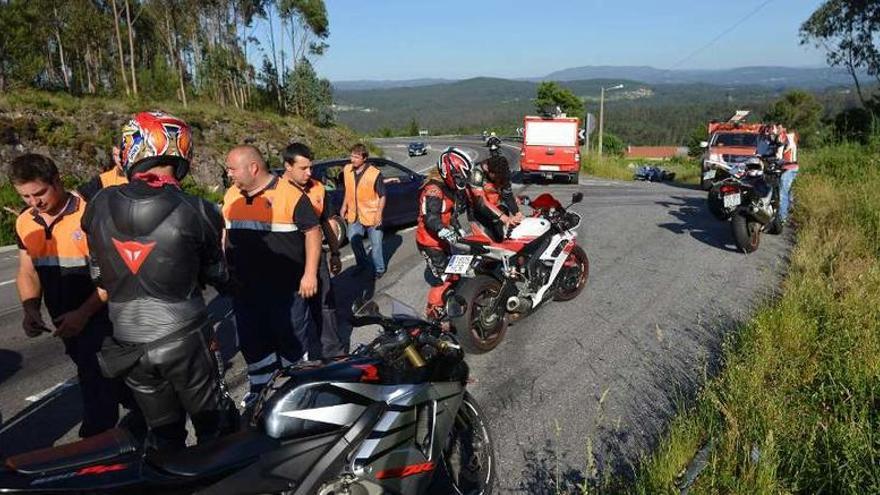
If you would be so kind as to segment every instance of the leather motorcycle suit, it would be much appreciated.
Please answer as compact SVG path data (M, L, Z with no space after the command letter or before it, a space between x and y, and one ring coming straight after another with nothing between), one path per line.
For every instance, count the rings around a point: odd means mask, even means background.
M109 293L108 309L114 328L113 338L106 342L101 355L105 373L123 375L144 413L157 446L161 448L181 448L186 445L185 413L190 413L200 441L214 437L233 425L224 423L235 419L221 390L216 360L210 350L206 308L201 289L206 282L222 289L228 279L221 249L222 216L214 205L190 195L171 185L153 187L142 181L136 180L127 185L112 187L100 191L87 206L82 225L90 246L93 279Z

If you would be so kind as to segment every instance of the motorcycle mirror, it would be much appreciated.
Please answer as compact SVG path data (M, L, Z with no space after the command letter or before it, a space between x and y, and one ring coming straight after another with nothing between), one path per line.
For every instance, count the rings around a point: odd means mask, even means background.
M375 301L370 300L369 296L367 291L363 291L360 295L356 296L351 306L352 315L365 316L375 315L379 311L378 306Z
M460 317L464 315L467 302L464 298L459 295L453 295L447 299L445 310L447 315L452 318Z
M582 201L583 197L583 193L579 191L580 192L575 192L572 196L572 204L578 203Z

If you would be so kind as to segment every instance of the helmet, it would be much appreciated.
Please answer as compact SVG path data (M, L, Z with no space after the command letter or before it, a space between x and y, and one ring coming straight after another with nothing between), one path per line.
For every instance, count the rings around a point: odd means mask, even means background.
M750 157L745 163L745 172L746 176L753 177L758 177L763 175L763 164L759 158L755 157Z
M136 173L145 171L159 165L173 165L175 169L174 175L177 180L181 180L188 174L192 152L192 132L188 124L181 119L160 111L138 113L123 127L120 147L121 166L129 180Z
M491 138L492 137L496 137L496 133L494 131L490 133Z
M437 167L440 176L449 188L462 190L465 189L470 172L472 169L472 164L470 159L465 152L458 148L450 147L444 150L438 158Z

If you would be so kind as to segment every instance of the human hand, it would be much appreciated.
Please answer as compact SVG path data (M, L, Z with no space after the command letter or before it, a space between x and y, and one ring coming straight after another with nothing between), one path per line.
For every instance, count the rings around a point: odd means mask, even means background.
M304 298L308 298L314 296L317 292L317 287L318 283L316 274L305 274L302 278L300 282L299 291L299 295Z
M79 310L73 310L62 315L54 321L57 330L52 334L55 336L65 338L75 336L82 332L87 323L89 318L86 314Z
M43 320L40 312L39 301L34 300L34 302L26 301L23 305L23 316L22 327L28 337L36 337L45 332L49 332L52 331L48 328Z
M338 275L342 269L342 264L339 253L337 252L331 254L329 260L329 269L330 273L334 276Z

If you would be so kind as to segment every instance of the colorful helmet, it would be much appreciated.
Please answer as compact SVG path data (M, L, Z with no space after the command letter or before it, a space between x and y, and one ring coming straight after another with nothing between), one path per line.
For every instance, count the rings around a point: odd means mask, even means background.
M188 124L181 119L160 111L138 113L123 127L120 148L121 166L129 180L136 173L145 171L159 165L173 165L175 169L175 178L180 181L188 174L192 152L192 132Z
M440 155L438 159L437 166L440 176L449 188L463 190L467 185L468 178L472 169L472 164L470 159L466 153L459 148L449 147L444 150Z

